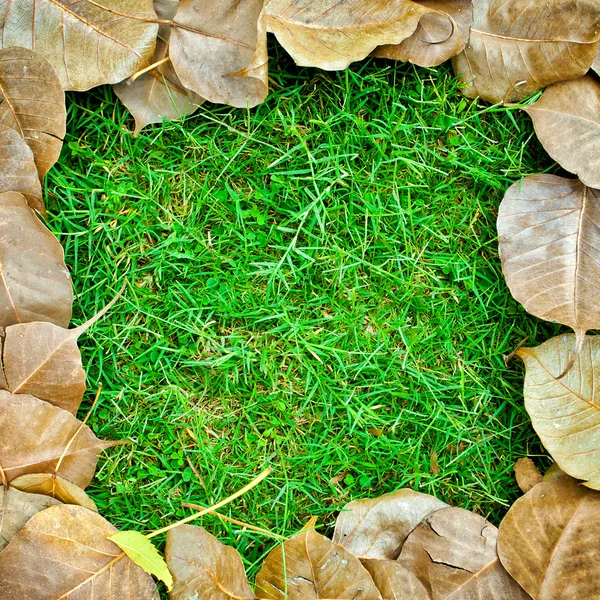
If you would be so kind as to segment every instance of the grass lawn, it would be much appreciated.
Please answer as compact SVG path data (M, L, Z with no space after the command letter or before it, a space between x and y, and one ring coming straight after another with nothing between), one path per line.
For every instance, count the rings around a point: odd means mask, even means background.
M88 407L99 381L104 385L100 403L89 421L98 436L134 442L105 453L90 492L103 514L118 527L152 530L188 514L181 502L209 504L237 490L268 464L275 470L269 480L222 512L285 536L296 532L312 514L318 516L322 533L330 532L336 511L348 501L408 487L476 511L497 523L518 494L511 468L518 457L543 453L522 405L523 368L514 361L507 369L502 359L526 336L539 343L558 330L529 316L510 296L502 277L495 236L496 210L506 188L521 176L555 167L533 136L530 119L516 108L494 108L462 98L447 66L432 70L370 59L338 74L299 68L273 44L271 64L272 93L264 105L248 111L207 104L184 122L146 128L136 140L131 136L132 120L108 87L69 96L68 136L61 159L47 180L50 226L63 243L76 290L75 324L89 317L110 299L124 277L129 284L115 308L80 341L89 380ZM238 546L252 574L276 541L209 517L201 522L222 540Z

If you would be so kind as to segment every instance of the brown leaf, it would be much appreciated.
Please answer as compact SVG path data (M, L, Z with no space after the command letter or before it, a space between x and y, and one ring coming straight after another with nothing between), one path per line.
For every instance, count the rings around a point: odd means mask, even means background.
M268 59L266 45L266 32L260 16L264 0L181 0L174 22L180 26L172 29L170 44L170 55L174 68L184 87L210 101L244 108L255 106L264 100L268 92L267 79Z
M66 0L0 0L0 12L3 16L1 46L6 48L14 46L33 48L48 59L59 76L63 89L83 91L102 84L120 82L146 65L153 54L158 25L149 21L156 19L151 0L108 0L77 2Z
M314 3L304 0L267 0L265 7L267 29L274 34L279 42L293 58L298 65L318 67L327 70L345 69L350 63L366 58L378 45L399 44L414 33L422 16L431 11L422 4L408 0L373 0L367 3L362 0L349 0L342 2L335 0L322 0Z
M58 474L81 488L85 488L90 482L94 474L99 454L116 443L99 440L88 427L84 425L70 413L41 400L28 395L15 395L0 390L0 464L8 481L27 473L54 473L59 459L64 455ZM65 449L73 437L72 441L65 454Z
M594 60L591 67L596 73L600 75L600 46L597 52Z
M397 561L370 559L363 562L364 567L368 570L381 594L385 600L430 600L431 598L424 585L419 581L417 577Z
M527 367L524 390L525 405L533 425L543 444L561 469L572 476L585 481L585 485L600 490L600 472L597 467L600 456L600 393L596 384L600 381L600 336L586 336L582 351L576 359L574 366L564 377L557 379L554 375L561 372L572 356L576 343L574 335L560 335L534 348L522 348L517 353Z
M62 505L52 507L32 517L21 531L15 535L0 556L0 588L5 596L21 600L56 600L60 598L72 600L94 599L105 600L121 600L128 598L139 600L158 600L159 595L152 578L130 560L120 548L107 538L118 531L100 515L78 506Z
M577 80L558 83L547 88L537 102L525 108L526 112L531 116L537 136L549 155L566 170L578 175L583 184L592 188L600 188L600 83L593 76L587 76Z
M74 484L60 476L53 473L33 473L20 476L11 481L11 486L16 489L32 494L44 495L61 501L62 503L82 506L97 513L98 511L96 505L83 490Z
M567 600L600 598L600 494L580 486L575 480L567 477L560 477L552 481L541 483L515 502L499 526L498 552L504 567L535 600Z
M548 468L543 477L543 482L551 481L559 477L565 476L568 477L554 461L549 468Z
M499 249L505 278L513 296L530 313L542 319L566 325L574 329L578 338L577 351L582 346L587 329L600 328L600 306L597 301L599 286L596 282L600 273L600 192L586 187L578 181L550 175L538 175L525 178L509 188L500 206L497 225L499 237Z
M377 498L354 501L346 505L337 518L333 540L360 558L395 559L399 555L402 544L408 535L423 518L432 512L448 506L448 505L434 497L407 489L402 489L396 492L383 495Z
M517 460L514 469L517 482L522 492L526 493L532 489L536 485L542 481L542 476L535 464L530 458L526 457Z
M410 62L425 67L437 66L461 52L468 42L470 29L473 19L473 11L472 0L419 0L420 4L432 10L421 17L416 31L409 37L397 45L387 45L381 46L374 51L373 56Z
M370 575L357 558L345 549L312 530L306 530L292 537L268 555L256 578L255 592L258 598L280 600L296 600L312 598L334 599L381 600L381 597Z
M73 293L70 277L64 262L64 253L62 247L55 237L43 224L29 207L23 195L15 192L0 193L0 327L32 321L45 321L58 325L67 325L71 317Z
M529 0L474 0L474 20L468 44L463 52L453 59L454 73L469 86L461 91L469 97L479 97L494 103L517 101L555 82L581 77L587 72L594 58L600 37L600 16L596 0L550 0L543 2L533 2Z
M174 579L173 588L170 594L171 600L187 600L193 597L197 600L218 598L235 600L252 599L254 595L249 585L240 555L235 549L221 543L203 528L189 525L183 525L168 531L165 552L165 560Z
M525 600L529 597L517 583L509 576L500 563L496 550L498 530L481 516L462 509L453 507L439 510L425 518L408 537L404 545L398 562L417 576L423 585L429 590L433 600L484 598L488 600Z
M32 517L39 512L51 506L60 504L59 501L49 497L26 493L12 487L5 488L4 486L0 486L0 550L4 549L10 540L27 522Z

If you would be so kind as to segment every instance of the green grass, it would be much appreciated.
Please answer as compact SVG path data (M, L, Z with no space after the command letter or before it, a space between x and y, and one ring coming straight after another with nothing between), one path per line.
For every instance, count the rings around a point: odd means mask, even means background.
M312 514L318 517L322 532L330 532L336 511L348 501L408 487L476 511L497 523L518 494L511 470L516 458L543 453L522 405L522 367L502 360L526 336L539 343L557 330L525 314L509 294L502 277L495 236L496 209L507 186L522 176L555 167L535 140L529 118L516 108L494 108L462 98L447 66L430 71L384 61L366 61L338 74L298 68L273 47L272 93L264 105L248 111L207 104L187 121L148 128L134 140L131 119L108 88L69 97L68 135L63 154L47 180L50 225L63 243L77 294L74 322L78 324L106 304L125 277L129 283L119 304L80 341L89 380L88 407L99 381L104 385L100 404L89 421L97 435L133 443L105 453L90 492L105 516L119 527L152 530L186 515L181 502L212 503L237 490L268 464L275 470L268 481L222 512L285 535L295 533ZM202 523L224 541L238 546L252 574L275 541L207 517Z

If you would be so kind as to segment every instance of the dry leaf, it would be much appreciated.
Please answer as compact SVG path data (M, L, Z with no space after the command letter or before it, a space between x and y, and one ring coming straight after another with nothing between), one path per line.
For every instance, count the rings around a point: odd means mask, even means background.
M548 154L566 170L578 175L583 184L592 188L600 188L600 84L595 77L587 76L577 80L558 83L547 88L539 100L524 109L532 118L536 134Z
M368 570L381 594L385 600L432 600L425 587L417 578L413 573L408 570L401 564L395 561L370 559L363 562L364 567Z
M342 2L335 0L266 0L265 11L267 29L276 35L278 41L293 58L298 65L318 67L327 70L345 69L350 63L366 58L378 45L399 44L414 33L422 16L431 11L422 4L408 0L372 0L368 2L361 0L349 0Z
M88 427L84 425L70 413L41 400L28 395L15 395L0 390L0 464L8 481L28 473L54 473L58 462L64 454L58 474L81 488L85 488L90 482L94 474L99 454L116 443L99 440ZM71 440L70 445L65 454L65 449Z
M61 245L29 207L23 195L14 192L0 193L0 327L6 327L14 324L35 321L46 321L53 324L66 326L70 322L73 300L73 291L69 274L64 262L64 253Z
M255 593L260 599L287 600L305 600L309 598L361 600L381 600L381 597L370 575L357 558L345 549L312 530L306 530L292 537L270 553L263 564L256 578Z
M4 486L0 486L0 551L4 548L10 540L27 522L32 517L39 512L51 506L60 504L59 501L49 497L26 493L12 487L5 488Z
M469 97L479 97L494 103L518 101L554 82L581 77L587 72L595 56L600 36L600 14L596 0L549 0L542 2L527 0L474 0L473 24L469 41L464 51L453 59L454 73L469 86L461 91Z
M5 48L16 46L33 49L49 60L59 76L63 89L83 91L102 84L120 82L146 65L153 54L158 25L149 21L156 20L151 0L88 0L81 2L66 0L0 0L0 12L3 16L0 41L1 46Z
M347 504L338 516L333 537L334 542L341 545L360 558L389 559L397 558L404 540L417 524L427 515L448 505L434 497L407 489L402 489L396 492L383 495L377 498L354 501Z
M176 73L184 86L209 101L245 108L254 106L262 102L267 94L267 64L266 33L260 17L264 0L181 0L174 22L180 26L172 29L170 41L170 56Z
M505 278L513 296L530 313L542 319L566 325L574 329L578 338L577 351L581 348L587 330L600 327L600 306L597 301L599 286L597 282L600 274L600 192L586 187L578 181L550 175L538 175L525 178L509 188L500 206L498 218L499 250Z
M591 67L596 73L600 75L600 47L596 54L596 56L593 62Z
M32 517L21 531L15 535L0 556L0 587L5 597L23 600L92 599L105 600L121 600L128 598L139 600L159 600L159 595L152 578L130 560L120 548L107 538L118 532L110 523L97 514L79 506L62 505L52 507Z
M524 496L518 499L507 513L499 528L498 552L504 567L535 600L567 600L600 598L600 494L580 486L575 480L567 477L560 477L552 481L540 483Z
M522 492L526 493L532 489L536 485L542 481L542 476L532 460L526 457L524 458L518 459L514 467L517 483Z
M439 510L425 518L408 537L404 545L398 562L412 572L430 592L432 600L484 599L489 600L525 600L529 597L523 590L508 574L500 563L496 549L498 530L482 517L466 510L454 507Z
M565 476L568 477L554 461L549 468L548 468L543 477L543 482L551 481L559 477Z
M572 356L576 343L573 334L554 337L536 348L521 348L516 354L524 361L527 370L524 389L525 405L533 425L543 444L561 469L572 476L585 481L585 485L600 490L600 472L598 468L600 456L600 387L596 385L600 378L600 336L587 336L581 352L576 359L574 366L564 377L557 379L555 375L561 372Z
M173 588L170 594L171 600L187 600L194 597L198 600L215 598L235 600L252 599L254 595L249 585L240 555L234 548L224 545L202 528L189 525L182 525L167 532L165 559L174 578Z
M422 16L415 32L409 37L397 45L389 45L381 46L374 51L373 56L410 62L425 67L437 66L461 52L467 43L473 18L472 0L420 0L418 3L432 10Z

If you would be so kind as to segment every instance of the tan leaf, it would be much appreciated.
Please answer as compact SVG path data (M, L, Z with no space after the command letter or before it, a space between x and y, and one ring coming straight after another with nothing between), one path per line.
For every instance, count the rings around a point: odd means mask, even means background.
M174 579L173 589L170 594L171 600L206 599L218 598L235 600L252 599L254 595L249 585L240 555L234 548L221 543L203 528L189 525L182 525L167 532L165 558Z
M596 0L550 0L542 2L527 0L474 0L473 22L469 42L464 51L453 59L454 72L468 86L461 91L469 97L479 97L494 103L517 101L555 82L581 77L587 72L594 58L600 37L600 15Z
M364 567L368 570L381 594L385 600L432 600L424 585L419 581L417 577L398 562L386 560L368 559L363 562Z
M102 84L120 82L146 65L153 54L158 25L149 21L156 20L151 0L108 0L77 2L66 0L0 0L0 12L3 16L0 44L5 48L16 46L33 49L47 58L59 76L63 89L70 90L86 90Z
M514 469L517 482L522 492L526 493L543 480L542 476L532 460L526 457L517 460Z
M532 118L536 134L548 154L566 170L578 175L583 184L592 188L600 188L600 83L593 76L587 76L580 79L554 84L546 89L539 100L524 109Z
M0 464L8 481L27 473L54 473L59 460L64 455L58 474L81 488L85 488L93 477L99 454L106 448L113 446L115 442L102 441L95 437L90 428L84 425L70 413L41 400L25 394L15 395L0 390ZM65 449L72 438L73 440L65 453Z
M597 301L600 285L598 281L600 270L600 192L586 187L578 181L550 175L538 175L525 178L509 188L500 206L497 225L499 237L499 250L505 278L513 296L530 313L542 319L566 325L574 329L578 338L577 351L581 348L587 330L600 327L600 305Z
M565 476L568 477L554 461L549 468L548 468L543 477L543 482L551 481L559 477Z
M17 477L11 481L11 486L16 489L32 494L44 495L61 501L61 503L79 505L98 513L96 505L83 490L74 484L60 476L53 473L31 473Z
M414 573L425 587L429 590L433 600L451 600L478 598L489 600L525 600L529 597L517 583L509 576L500 563L496 549L498 530L482 517L466 510L453 507L437 511L424 519L407 538L398 562Z
M569 477L560 477L552 481L541 483L515 502L499 526L498 552L504 567L535 600L568 600L600 598L600 494L583 487Z
M256 578L255 594L262 599L286 600L315 599L381 600L381 597L370 575L357 558L345 549L312 530L306 530L292 537L270 553L263 564Z
M184 87L212 102L227 104L238 107L255 106L264 100L268 92L267 69L266 31L260 17L264 0L181 0L174 22L180 26L172 29L170 41L170 56L175 70Z
M591 67L596 73L600 75L600 47L597 52L594 60Z
M12 487L5 488L4 486L0 486L0 551L4 548L10 540L27 522L32 517L39 512L51 506L60 504L59 501L49 497L26 493Z
M29 207L24 196L15 192L0 193L0 327L33 321L46 321L50 324L67 326L71 317L73 293L70 277L64 262L64 253L62 247L55 237L43 224Z
M564 377L558 379L554 376L562 370L569 361L576 344L574 335L563 335L552 338L536 348L522 348L516 353L524 362L527 369L524 388L525 404L533 425L543 444L561 469L572 476L585 481L585 485L600 490L600 471L598 467L600 456L600 393L596 384L600 379L600 336L587 336L573 367Z
M377 498L354 501L346 505L338 516L332 541L341 545L360 558L393 559L398 557L402 545L407 536L422 519L432 512L448 506L447 504L434 497L407 489L402 489L396 492L383 495Z
M128 598L139 600L159 600L159 595L152 578L130 560L120 548L107 538L118 531L100 515L78 506L62 505L52 507L34 516L12 539L0 556L0 588L7 597L23 600L82 600L86 599L111 600L121 600Z
M431 67L439 65L461 52L467 43L473 18L472 0L419 0L420 4L432 10L421 17L418 27L412 35L397 45L386 45L378 47L374 52L373 56L410 62L425 67Z
M364 59L379 45L399 44L414 33L422 16L431 11L422 4L408 0L372 0L368 2L361 0L350 0L343 2L336 0L267 0L265 7L267 29L276 35L278 41L293 58L298 65L318 67L327 70L345 69L352 62Z

